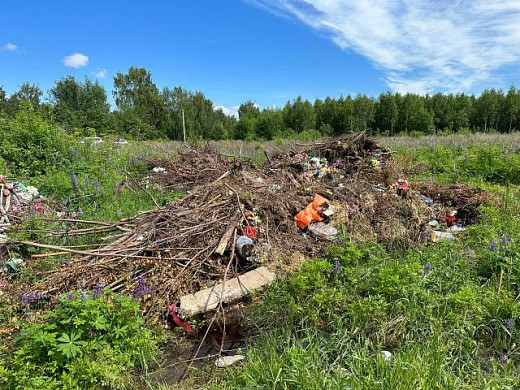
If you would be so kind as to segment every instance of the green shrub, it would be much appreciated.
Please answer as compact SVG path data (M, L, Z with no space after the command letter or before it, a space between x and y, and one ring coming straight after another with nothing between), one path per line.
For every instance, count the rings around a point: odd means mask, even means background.
M12 169L13 173L33 176L37 176L63 165L70 157L69 148L71 144L71 139L63 130L47 121L34 111L31 105L27 104L19 110L15 120L0 120L0 156Z
M61 300L56 307L45 315L44 322L25 325L17 340L17 349L4 367L4 377L8 378L7 389L101 389L126 387L131 381L131 370L146 365L156 353L158 340L151 332L143 328L143 321L139 314L139 305L129 298L108 294L86 298L80 294L72 294Z

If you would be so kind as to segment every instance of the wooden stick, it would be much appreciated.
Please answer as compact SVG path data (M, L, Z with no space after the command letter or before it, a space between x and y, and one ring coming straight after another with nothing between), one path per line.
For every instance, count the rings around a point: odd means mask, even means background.
M71 253L67 251L62 251L60 252L54 252L41 254L37 254L31 255L31 258L35 259L40 258L44 258L62 255L68 255Z
M222 256L227 247L227 246L236 227L238 222L237 221L233 221L229 226L227 230L221 238L217 247L214 252L215 253L221 256Z

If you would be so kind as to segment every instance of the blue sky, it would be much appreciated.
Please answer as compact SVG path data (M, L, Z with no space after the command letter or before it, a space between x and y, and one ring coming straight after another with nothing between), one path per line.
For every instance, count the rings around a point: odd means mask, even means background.
M88 1L22 1L4 1L0 7L0 83L8 93L14 92L23 81L35 82L46 92L58 78L68 75L97 78L110 92L113 74L134 65L149 68L158 87L179 85L192 90L201 90L218 105L231 108L250 98L261 106L280 105L300 94L309 99L360 93L375 95L384 90L420 92L460 91L477 93L488 87L505 88L518 83L520 56L520 0L470 1L392 0L161 0L145 2L132 0Z

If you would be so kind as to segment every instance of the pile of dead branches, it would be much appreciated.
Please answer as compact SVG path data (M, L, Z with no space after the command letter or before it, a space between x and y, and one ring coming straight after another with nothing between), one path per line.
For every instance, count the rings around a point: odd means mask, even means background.
M343 230L347 238L359 241L377 241L390 245L398 242L408 246L417 244L429 220L445 212L442 202L449 201L451 207L468 208L486 200L483 192L470 194L467 189L447 188L443 196L437 186L433 195L433 186L419 188L422 194L433 197L433 204L428 204L416 189L401 193L389 185L403 173L392 161L390 152L362 134L353 134L312 145L300 145L301 149L271 157L264 165L258 166L233 157L225 157L209 149L184 148L175 158L154 162L166 171L152 174L151 180L165 191L183 191L186 195L162 208L139 214L135 217L114 223L68 220L70 227L62 235L86 234L104 235L103 244L89 251L30 242L21 243L54 250L58 253L71 253L78 257L60 268L42 273L43 278L32 287L50 300L71 291L107 288L139 299L146 315L154 317L159 313L165 313L169 304L177 302L181 295L193 292L266 263L288 267L294 257L319 256L330 242L321 241L295 225L294 216L318 194L326 198L337 209L327 222ZM254 249L250 256L241 259L235 252L236 239L254 230Z

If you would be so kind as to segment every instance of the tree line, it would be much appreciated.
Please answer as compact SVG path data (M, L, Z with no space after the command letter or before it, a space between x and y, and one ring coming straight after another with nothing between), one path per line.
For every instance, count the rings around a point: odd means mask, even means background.
M161 91L153 81L151 73L144 68L130 67L126 73L118 72L114 78L113 98L116 109L111 109L106 90L98 82L87 78L81 82L70 76L57 80L48 93L48 97L43 101L43 91L36 85L24 82L19 90L8 96L0 86L0 117L15 117L25 101L44 118L59 125L68 133L81 136L94 135L104 136L109 134L136 139L164 139L181 140L183 136L183 110L187 139L254 139L269 140L277 138L308 137L335 135L363 130L375 135L422 134L431 134L451 132L511 132L520 129L520 91L513 86L506 92L489 88L478 96L459 93L424 95L409 93L405 94L386 92L374 98L364 94L342 96L338 98L317 99L313 102L297 97L280 108L274 107L262 109L252 101L243 102L238 109L238 118L226 114L201 92L193 92L180 87L163 87Z

